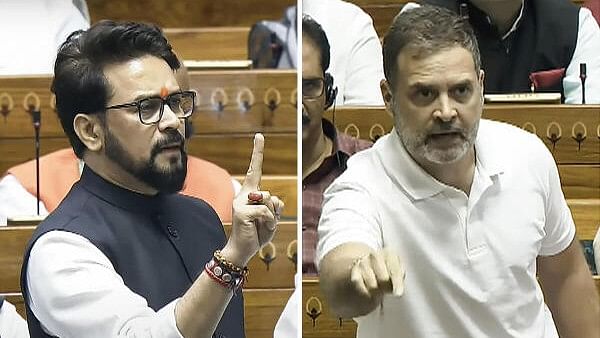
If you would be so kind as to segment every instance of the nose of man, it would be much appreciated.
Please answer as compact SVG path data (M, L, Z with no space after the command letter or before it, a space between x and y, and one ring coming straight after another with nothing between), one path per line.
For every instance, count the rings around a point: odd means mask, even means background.
M434 118L438 119L444 122L448 122L453 120L458 114L457 109L453 106L452 102L447 95L443 95L445 94L439 96L437 108L435 106L433 114Z
M163 114L161 119L158 124L159 129L161 130L165 130L170 128L175 129L179 129L179 128L182 123L181 119L170 109L169 105L165 104Z

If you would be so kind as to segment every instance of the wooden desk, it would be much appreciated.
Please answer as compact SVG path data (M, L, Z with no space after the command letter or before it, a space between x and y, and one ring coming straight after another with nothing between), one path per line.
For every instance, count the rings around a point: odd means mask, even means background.
M302 313L302 322L303 338L355 338L357 325L352 319L341 319L334 316L328 306L328 304L320 290L318 278L304 278L302 284L303 286L302 305L301 309ZM599 294L600 292L600 276L594 276L594 281ZM313 317L316 318L313 323Z
M296 272L297 240L297 225L295 221L281 221L273 241L252 258L249 264L250 273L247 288L254 289L294 288L294 277ZM20 292L20 275L24 251L32 234L35 229L35 225L19 226L0 227L0 293ZM225 230L228 235L231 230L231 224L225 224Z
M273 333L275 325L294 289L275 289L271 290L255 289L244 289L244 314L246 338L260 338L271 337ZM26 317L24 301L21 293L0 293L0 295L4 295L7 301L14 305L21 316Z
M276 1L272 0L249 0L243 1L225 0L217 1L199 0L195 1L177 0L166 2L159 0L123 0L116 2L109 2L102 0L87 0L90 16L93 23L103 19L150 22L154 23L162 27L200 27L223 26L237 26L248 27L260 20L280 20L286 7L297 4L295 0ZM198 48L218 48L218 46L198 46Z

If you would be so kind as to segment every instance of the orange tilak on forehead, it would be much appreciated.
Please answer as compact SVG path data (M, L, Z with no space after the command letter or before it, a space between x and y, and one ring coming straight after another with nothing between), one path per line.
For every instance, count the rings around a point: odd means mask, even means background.
M164 97L168 96L168 89L166 87L162 87L160 91L160 97L162 98L166 98Z

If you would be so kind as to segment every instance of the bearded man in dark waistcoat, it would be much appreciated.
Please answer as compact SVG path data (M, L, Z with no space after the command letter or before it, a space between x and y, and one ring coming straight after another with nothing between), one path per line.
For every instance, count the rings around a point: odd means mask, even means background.
M583 86L580 77L580 63L586 63L585 104L600 103L600 60L597 53L600 48L600 29L590 10L576 5L569 0L423 0L419 3L435 5L450 9L467 17L476 34L481 53L482 66L485 71L485 93L495 94L502 93L529 92L533 84L536 92L561 92L564 103L579 104L583 102Z
M59 49L52 86L59 118L76 155L86 162L80 179L55 211L39 225L26 249L21 279L31 337L245 337L242 286L248 272L246 266L250 258L273 236L283 204L277 197L258 190L262 169L264 138L259 133L255 137L251 163L240 193L234 200L232 234L227 238L216 212L204 201L175 193L181 190L186 176L185 120L191 116L195 105L195 93L179 89L174 73L180 63L159 28L147 24L101 21L88 30L73 33Z

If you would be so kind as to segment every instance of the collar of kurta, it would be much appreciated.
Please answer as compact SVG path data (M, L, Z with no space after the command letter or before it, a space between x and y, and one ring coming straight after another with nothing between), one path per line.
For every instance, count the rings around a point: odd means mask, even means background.
M106 180L92 170L92 169L85 165L79 183L82 187L102 200L116 207L127 210L140 213L149 213L160 212L164 199L167 195L162 194L152 195L144 195L118 186Z

